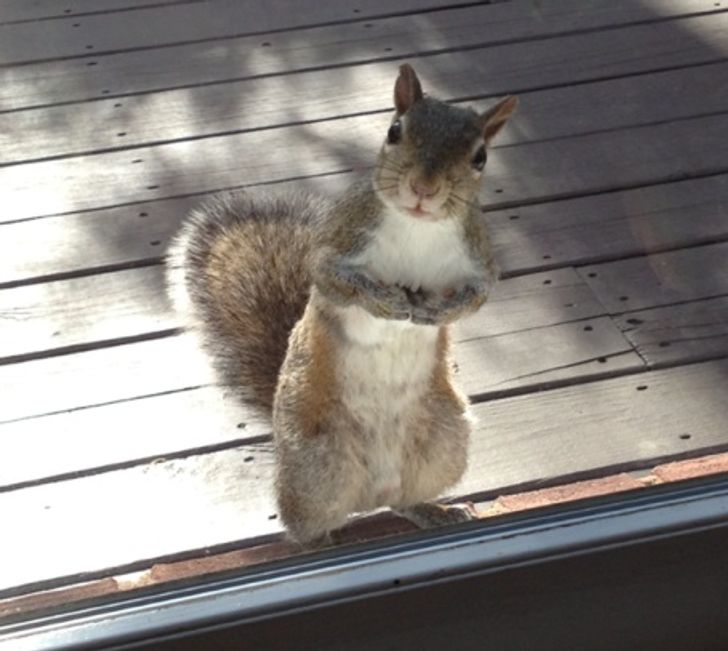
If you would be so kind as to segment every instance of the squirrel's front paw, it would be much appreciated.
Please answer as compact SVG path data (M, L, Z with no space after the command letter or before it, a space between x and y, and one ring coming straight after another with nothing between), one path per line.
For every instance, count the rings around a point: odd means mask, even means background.
M378 285L377 290L371 294L371 304L370 311L376 316L383 318L399 320L409 320L412 314L412 307L409 301L406 293L402 288L395 285L390 286L384 285Z
M411 315L411 306L406 292L403 288L396 285L389 285L374 279L363 271L351 269L347 271L347 281L357 289L361 306L375 316L381 318L400 320L408 320Z
M412 321L417 324L430 325L446 325L455 321L459 318L478 309L485 301L487 297L487 290L485 286L479 283L475 284L468 284L457 290L453 289L447 289L439 293L430 293L422 300L412 306Z

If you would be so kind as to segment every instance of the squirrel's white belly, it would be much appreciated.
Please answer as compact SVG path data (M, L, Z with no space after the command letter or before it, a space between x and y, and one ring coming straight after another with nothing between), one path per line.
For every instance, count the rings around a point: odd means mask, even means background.
M342 311L350 313L345 321L345 331L350 334L347 354L341 357L337 371L339 385L342 389L342 399L357 425L362 443L371 486L365 493L368 501L359 506L360 511L387 505L396 504L401 494L401 470L404 459L404 443L411 434L412 420L419 408L419 402L428 390L436 358L438 328L375 318L360 308L351 306Z

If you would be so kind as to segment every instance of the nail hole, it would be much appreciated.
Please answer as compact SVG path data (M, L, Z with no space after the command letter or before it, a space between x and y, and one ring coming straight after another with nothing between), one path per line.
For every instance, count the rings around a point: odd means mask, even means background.
M236 425L236 427L239 429L244 429L247 427L247 423L243 422L241 422Z
M564 304L565 309L566 308L569 308L574 307L574 303L566 303L568 304Z
M69 14L67 13L71 13L72 10L70 9L66 9L65 8L64 13Z
M629 298L628 296L620 296L619 299L620 301L624 302L630 299Z
M276 515L278 514L272 514L268 516L268 520L276 520L278 516Z
M92 45L87 45L86 44L85 49L90 50L91 50L95 47Z
M247 456L242 460L247 463L249 462L252 462L254 459L254 457L252 456Z
M118 137L122 137L127 135L127 133L125 132L118 132L117 135Z
M395 586L399 586L401 583L402 582L398 579L394 579L393 581L393 585Z
M496 194L497 193L502 193L503 191L503 189L502 188L498 188L494 190Z
M517 214L513 214L515 215L510 215L509 218L511 220L515 220L519 219L520 216Z
M262 45L264 47L270 47L271 45L271 43L269 42L263 42Z
M152 240L151 242L150 240L150 245L153 246L157 246L161 244L161 241L159 240Z
M353 9L353 13L360 13L360 9L355 9L357 8Z
M636 387L637 392L638 391L643 391L647 389L649 387L646 385L640 385Z
M636 318L628 318L626 322L631 325L639 325L643 323L644 323L644 321L640 319Z
M587 325L588 326L584 326L583 330L586 331L593 331L593 326Z
M149 185L145 187L149 190L158 189L159 187L159 185Z
M94 66L98 65L98 62L94 61L93 61L85 63L88 66Z
M80 27L80 23L75 23L71 26L75 28Z
M685 433L680 435L679 434L679 438L683 440L687 440L691 439L691 434Z
M123 106L122 105L122 103L116 103L113 105L115 109L116 108Z
M392 50L392 48L390 47L384 48L384 51L387 52L391 52Z
M547 279L543 281L544 286L545 285L549 285L553 282L549 279Z
M596 360L600 363L605 363L607 362L607 358L605 357L600 357Z
M588 272L588 277L593 278L597 277L597 273L595 272L590 272L589 274Z
M102 90L102 94L105 95L109 94L110 92L110 90L106 89L104 90Z
M543 255L543 259L546 260L547 260L551 259L551 255Z
M669 341L662 341L658 343L658 345L659 347L664 348L668 347L671 345Z
M364 27L367 28L371 28L372 26L372 24L371 23L368 23L364 24Z
M56 337L60 335L62 333L59 331L54 331L52 334L53 337Z
M148 215L148 213L146 212L141 212L137 215L142 218L149 216Z
M132 159L132 164L137 164L143 162L143 159L134 159L133 161Z

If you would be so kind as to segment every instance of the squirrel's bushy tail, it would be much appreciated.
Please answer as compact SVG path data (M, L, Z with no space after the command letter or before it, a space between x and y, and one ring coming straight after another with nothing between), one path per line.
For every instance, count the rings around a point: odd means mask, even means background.
M216 196L194 211L173 243L167 261L169 290L178 312L184 316L188 325L200 333L203 346L211 357L221 382L234 389L244 402L270 415L279 371L285 356L290 332L303 313L310 291L309 259L312 237L311 223L327 209L324 200L303 194L293 194L274 197L259 193L243 193Z

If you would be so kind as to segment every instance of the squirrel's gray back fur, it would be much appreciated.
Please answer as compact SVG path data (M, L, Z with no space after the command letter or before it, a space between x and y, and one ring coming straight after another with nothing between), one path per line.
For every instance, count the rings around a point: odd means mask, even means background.
M278 375L286 353L290 331L303 313L311 288L310 259L313 221L324 215L329 205L324 199L301 193L274 196L261 192L241 192L216 196L192 212L170 248L167 263L168 290L177 310L185 318L187 326L197 331L222 383L233 388L242 401L270 416Z

